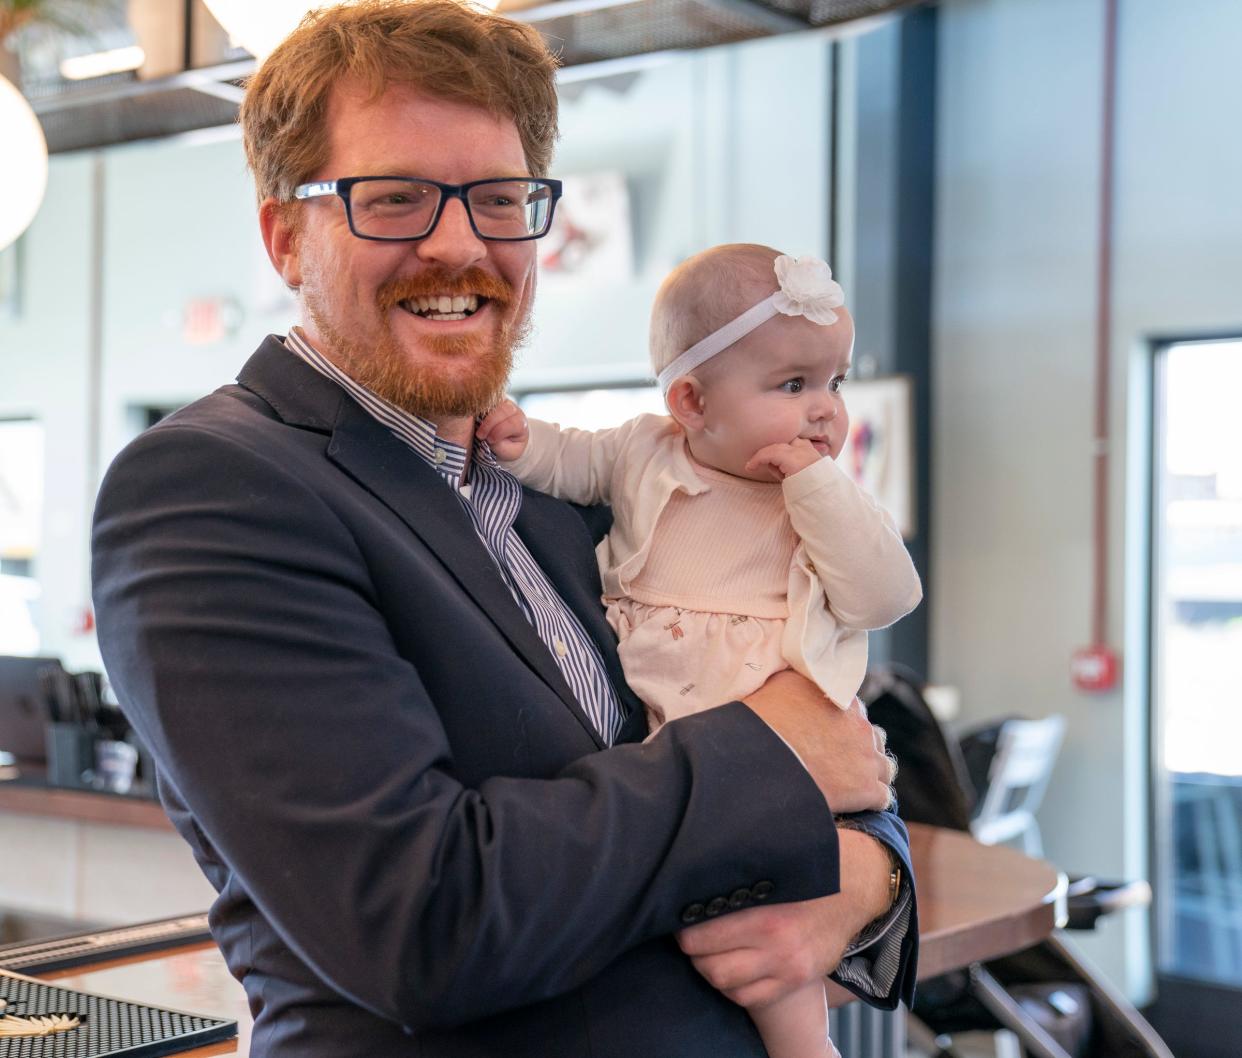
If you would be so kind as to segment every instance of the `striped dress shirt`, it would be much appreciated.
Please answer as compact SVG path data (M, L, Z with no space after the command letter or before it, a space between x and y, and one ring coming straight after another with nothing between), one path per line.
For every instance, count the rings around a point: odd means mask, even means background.
M472 452L438 437L435 424L402 410L357 383L313 347L295 327L286 338L286 347L310 366L342 387L359 405L422 458L450 486L459 499L478 536L496 564L515 601L549 651L575 697L606 744L612 745L623 722L621 703L607 675L602 656L576 616L562 600L513 527L522 500L522 488L516 478L498 466L487 444L476 440ZM461 483L469 461L470 484Z

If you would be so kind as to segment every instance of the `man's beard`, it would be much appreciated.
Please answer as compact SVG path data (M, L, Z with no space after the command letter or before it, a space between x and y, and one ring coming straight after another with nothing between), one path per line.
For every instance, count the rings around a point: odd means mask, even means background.
M376 305L380 314L380 331L371 343L341 332L323 311L318 298L304 295L307 312L343 370L356 382L406 412L432 420L480 416L496 405L503 396L512 369L514 352L527 338L530 331L529 318L500 323L489 334L470 336L463 335L425 336L420 342L431 351L434 360L468 361L468 372L451 377L435 364L413 362L393 333L387 318L400 302L422 295L475 293L488 299L490 309L500 317L515 298L512 286L502 278L472 267L458 274L435 268L407 278L388 281L377 290Z

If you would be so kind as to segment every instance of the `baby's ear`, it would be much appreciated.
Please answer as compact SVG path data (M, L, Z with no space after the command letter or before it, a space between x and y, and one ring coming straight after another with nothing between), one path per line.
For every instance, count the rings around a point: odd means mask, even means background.
M697 432L703 428L704 414L704 397L702 383L692 376L686 375L678 378L671 384L665 398L671 416L688 432Z

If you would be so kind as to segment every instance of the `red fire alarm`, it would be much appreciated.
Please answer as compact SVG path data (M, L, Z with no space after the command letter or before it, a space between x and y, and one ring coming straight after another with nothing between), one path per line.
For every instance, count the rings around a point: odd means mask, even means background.
M1071 677L1075 686L1086 691L1101 691L1111 689L1116 685L1119 665L1117 655L1110 647L1097 645L1078 650L1073 655L1071 661Z

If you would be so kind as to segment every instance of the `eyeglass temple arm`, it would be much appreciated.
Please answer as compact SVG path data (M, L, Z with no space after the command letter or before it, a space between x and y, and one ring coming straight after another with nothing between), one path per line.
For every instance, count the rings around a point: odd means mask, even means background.
M298 186L294 191L294 198L301 199L338 194L337 180L310 183Z

